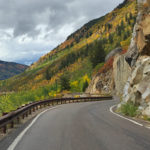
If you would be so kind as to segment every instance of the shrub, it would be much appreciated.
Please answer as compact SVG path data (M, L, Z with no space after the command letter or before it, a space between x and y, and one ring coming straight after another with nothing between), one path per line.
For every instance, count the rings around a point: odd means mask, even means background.
M102 66L104 67L100 68L101 69L97 72L101 73L105 73L109 70L113 68L113 66L114 58L112 57Z
M137 115L137 111L138 107L136 106L131 102L128 103L125 104L124 103L121 107L120 111L125 115L133 117Z

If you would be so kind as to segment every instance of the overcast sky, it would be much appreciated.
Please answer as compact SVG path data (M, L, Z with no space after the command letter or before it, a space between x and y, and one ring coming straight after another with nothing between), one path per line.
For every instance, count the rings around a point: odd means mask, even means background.
M19 63L29 64L37 60L41 56L45 54L51 50L56 46L65 40L69 34L73 32L92 19L99 17L109 12L114 9L117 5L124 0L0 0L0 60L20 62Z

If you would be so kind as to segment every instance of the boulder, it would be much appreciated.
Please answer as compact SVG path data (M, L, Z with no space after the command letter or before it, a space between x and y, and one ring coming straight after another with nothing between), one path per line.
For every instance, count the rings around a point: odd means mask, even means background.
M142 114L147 116L150 117L150 102L149 102L147 107L143 110Z
M143 74L143 65L138 65L132 73L130 84L133 85L137 84L142 80Z

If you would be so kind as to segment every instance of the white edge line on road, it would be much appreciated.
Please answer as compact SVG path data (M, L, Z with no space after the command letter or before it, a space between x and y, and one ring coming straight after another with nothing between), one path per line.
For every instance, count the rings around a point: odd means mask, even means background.
M113 108L117 106L118 105L115 105L110 107L110 112L119 117L129 121L137 125L142 126L144 125L142 124L141 124L135 121L128 118L122 116L118 114L113 111Z
M13 142L8 148L7 150L14 150L17 145L21 140L25 134L34 124L41 115L48 111L56 108L57 107L58 107L57 105L56 107L54 107L47 109L36 116L30 124L19 134Z

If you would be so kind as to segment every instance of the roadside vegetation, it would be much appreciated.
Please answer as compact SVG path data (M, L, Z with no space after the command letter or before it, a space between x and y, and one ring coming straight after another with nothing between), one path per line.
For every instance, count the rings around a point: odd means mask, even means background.
M128 102L128 103L122 105L120 109L118 110L125 115L132 117L136 117L134 116L138 115L138 110L137 112L138 108L138 107L133 104L132 102Z
M69 79L68 74L65 74L61 76L59 80L57 80L54 84L49 86L41 87L37 89L25 91L15 92L3 94L0 97L0 117L3 113L7 113L15 110L21 106L23 106L32 102L48 99L52 98L61 97L65 94L69 93L80 92L84 92L88 86L89 82L90 82L90 78L86 75L81 78L80 81L73 81L73 82Z

